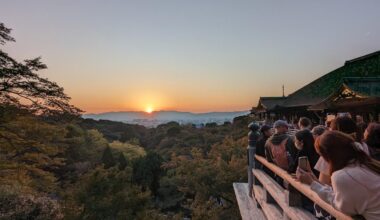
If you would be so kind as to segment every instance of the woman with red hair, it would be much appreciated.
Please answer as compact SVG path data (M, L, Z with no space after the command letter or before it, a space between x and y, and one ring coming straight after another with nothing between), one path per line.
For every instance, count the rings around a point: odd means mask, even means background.
M298 168L297 173L298 180L311 186L311 189L317 193L323 200L329 203L334 207L344 213L351 216L360 215L367 219L380 219L380 162L373 159L355 144L355 140L351 136L338 131L327 131L317 139L315 147L317 152L324 158L329 165L329 170L331 177L331 186L321 184L311 171L305 171Z
M355 141L355 145L360 149L366 153L369 154L368 146L367 146L365 142L362 142L362 135L363 135L359 130L356 124L349 116L345 115L346 116L340 116L331 121L330 129L342 132L352 137ZM320 157L317 162L314 168L320 173L319 177L319 181L324 184L328 184L331 185L331 177L329 171L328 163L325 161L323 157Z

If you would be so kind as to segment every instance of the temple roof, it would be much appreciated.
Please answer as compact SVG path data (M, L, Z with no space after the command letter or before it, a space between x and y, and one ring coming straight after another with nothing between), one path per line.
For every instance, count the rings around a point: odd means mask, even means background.
M366 90L363 85L365 77L366 78L380 77L380 51L378 51L358 58L356 58L345 62L345 65L334 70L315 80L298 90L288 96L281 106L285 107L289 107L306 106L314 105L323 101L333 93L344 83L344 80L349 80L345 82L353 83L352 78L350 82L350 78L355 77L358 81L355 82L355 88L362 90ZM372 93L373 91L377 93L377 89L369 91Z
M343 84L356 93L362 96L373 97L380 97L380 77L348 77L343 79Z
M284 105L283 104L286 99L286 97L280 96L278 97L260 97L258 105L256 109L257 111L264 110L272 110L278 106Z
M337 88L335 92L328 97L322 101L309 107L309 110L322 110L327 109L338 108L344 106L349 106L353 107L356 106L370 103L374 104L378 103L380 96L380 77L348 77L343 79L343 82L340 87Z

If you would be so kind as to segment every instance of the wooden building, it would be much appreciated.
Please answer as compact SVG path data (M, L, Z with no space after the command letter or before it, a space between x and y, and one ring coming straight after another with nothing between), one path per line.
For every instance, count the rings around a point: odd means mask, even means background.
M285 97L281 96L277 97L261 97L256 107L251 112L262 120L266 119L272 121L278 119L286 119L291 121L302 116L307 116L317 123L322 121L328 113L349 112L353 115L359 114L364 116L367 121L378 120L380 111L380 50L373 53L347 61L343 66L336 69L315 80L291 94Z

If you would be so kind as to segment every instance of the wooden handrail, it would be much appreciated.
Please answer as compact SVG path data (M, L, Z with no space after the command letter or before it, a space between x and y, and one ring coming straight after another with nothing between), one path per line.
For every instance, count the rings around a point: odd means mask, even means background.
M291 185L297 190L314 202L327 212L329 213L336 218L340 220L352 220L352 218L337 210L329 204L322 200L318 195L318 194L311 190L310 187L305 184L302 183L297 181L284 170L280 168L274 164L269 162L263 157L256 155L255 154L255 158L262 164Z
M282 210L284 215L288 217L288 219L295 220L316 220L316 218L313 214L299 206L290 206L288 201L290 195L278 183L267 174L263 171L258 169L253 169L254 174L262 186L256 185L253 187L259 188L263 187L266 193L267 199L266 197L267 202L275 202ZM269 194L269 200L268 197L268 192Z

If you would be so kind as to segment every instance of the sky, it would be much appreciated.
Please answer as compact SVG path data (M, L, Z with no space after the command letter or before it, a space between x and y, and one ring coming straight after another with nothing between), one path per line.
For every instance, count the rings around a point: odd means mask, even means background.
M225 0L138 0L134 1L114 0L69 0L65 1L39 0L30 1L10 0L0 0L0 22L13 29L12 34L16 42L7 44L3 50L19 60L41 56L48 69L41 72L43 76L61 85L72 99L71 103L90 113L118 111L171 110L198 112L247 110L256 105L260 96L281 96L284 84L286 96L315 79L343 65L345 61L380 50L380 0L323 0L319 1L303 0L274 1L270 0L255 1Z

